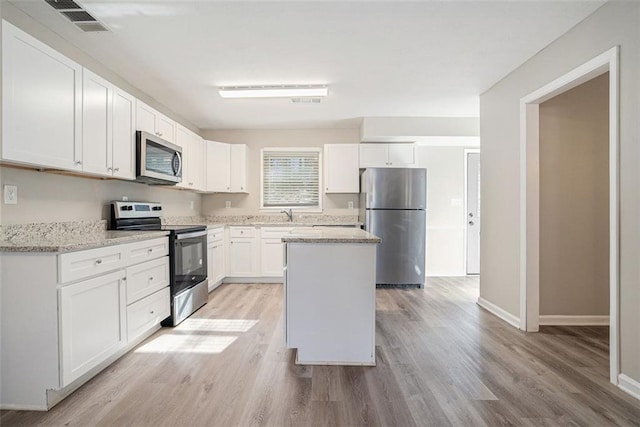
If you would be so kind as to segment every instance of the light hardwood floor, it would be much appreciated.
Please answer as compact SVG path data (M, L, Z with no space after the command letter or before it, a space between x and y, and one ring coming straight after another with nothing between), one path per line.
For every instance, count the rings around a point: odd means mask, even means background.
M24 425L238 426L261 425L277 426L368 425L408 426L553 425L640 425L640 403L608 383L608 337L606 328L546 327L536 334L522 333L475 305L479 285L475 278L429 279L424 290L377 290L377 367L295 366L294 352L283 348L282 285L224 285L211 294L208 304L176 329L165 328L118 361L47 413L4 411L0 419L1 426Z

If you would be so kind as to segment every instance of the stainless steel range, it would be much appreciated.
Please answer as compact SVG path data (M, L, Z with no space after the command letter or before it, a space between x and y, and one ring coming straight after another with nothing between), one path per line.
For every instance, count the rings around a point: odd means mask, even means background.
M175 326L181 322L206 303L208 298L207 279L207 231L205 225L161 225L162 207L159 203L113 201L110 205L110 216L109 229L114 230L165 230L169 232L170 280L171 304L171 316L162 322L162 326Z

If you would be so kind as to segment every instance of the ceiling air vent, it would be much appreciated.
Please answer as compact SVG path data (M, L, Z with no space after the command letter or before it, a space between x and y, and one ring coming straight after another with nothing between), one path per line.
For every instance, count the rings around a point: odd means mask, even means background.
M314 104L318 104L321 102L321 98L315 98L304 97L300 98L291 98L292 103L301 103Z
M102 24L96 19L80 5L74 1L70 0L45 0L45 2L67 18L74 24L83 31L88 32L96 32L109 31L107 27Z

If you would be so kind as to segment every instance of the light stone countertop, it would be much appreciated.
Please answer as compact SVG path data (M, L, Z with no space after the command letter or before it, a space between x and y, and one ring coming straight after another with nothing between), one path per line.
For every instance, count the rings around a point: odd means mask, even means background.
M358 228L324 227L307 227L291 231L288 236L281 238L284 243L381 243L381 238Z
M68 235L53 233L49 235L42 235L36 236L32 235L18 236L5 240L0 240L0 252L32 252L36 253L49 252L59 253L76 251L139 241L168 236L169 232L165 231L103 231L94 233L80 234L68 234Z

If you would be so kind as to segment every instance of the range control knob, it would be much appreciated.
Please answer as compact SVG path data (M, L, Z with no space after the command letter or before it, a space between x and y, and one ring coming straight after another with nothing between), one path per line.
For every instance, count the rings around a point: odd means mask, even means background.
M159 206L155 206L153 207L152 208L153 211L159 211L163 209Z

